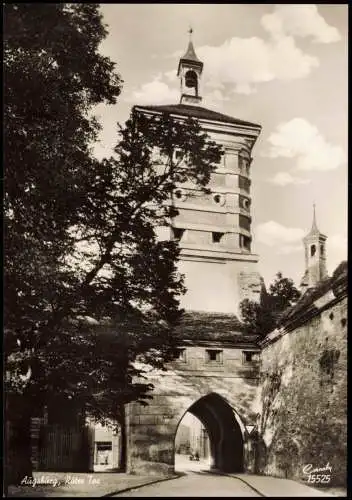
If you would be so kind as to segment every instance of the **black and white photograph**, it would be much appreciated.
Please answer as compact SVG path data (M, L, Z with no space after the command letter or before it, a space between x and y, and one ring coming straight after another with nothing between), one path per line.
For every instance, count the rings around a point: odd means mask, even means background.
M33 3L3 3L3 274L4 280L3 497L348 497L347 452L347 325L348 291L347 228L348 200L348 3L314 4Z

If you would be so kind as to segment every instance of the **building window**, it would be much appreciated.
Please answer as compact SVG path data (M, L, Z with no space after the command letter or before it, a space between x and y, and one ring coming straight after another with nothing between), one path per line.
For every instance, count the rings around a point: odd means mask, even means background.
M252 351L243 351L242 354L242 358L243 364L247 364L257 360L257 353Z
M222 195L217 193L213 195L213 200L215 204L222 206L225 204L225 197Z
M316 247L315 245L311 245L310 251L311 255L312 258L315 254L316 252Z
M220 243L221 240L224 235L224 233L214 232L212 234L212 242L215 243Z
M251 238L243 235L240 235L240 247L245 249L249 251L251 250Z
M184 233L185 229L179 228L172 228L173 238L175 240L179 241L181 240Z
M240 204L241 208L243 208L247 210L248 210L250 206L250 202L249 199L242 197L240 197Z
M185 362L186 362L186 349L184 348L178 348L177 351L177 355L175 359L178 361Z
M223 361L223 355L222 357L223 351L221 350L211 349L207 349L206 352L206 360L207 362L216 363L222 363Z
M320 247L320 251L321 255L324 255L324 247L322 244Z

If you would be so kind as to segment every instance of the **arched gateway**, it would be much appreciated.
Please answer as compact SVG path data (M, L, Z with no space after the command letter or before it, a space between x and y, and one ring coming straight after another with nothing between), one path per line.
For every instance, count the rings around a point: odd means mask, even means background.
M225 399L215 393L211 393L196 401L187 411L195 416L203 425L208 435L210 444L210 468L220 470L226 472L243 472L244 438L240 426L231 407Z
M179 349L179 358L170 364L167 372L155 372L148 378L154 385L153 398L146 408L137 403L130 404L127 413L127 471L133 473L143 473L152 474L169 473L174 470L174 441L178 426L186 412L191 413L201 421L207 431L210 443L211 467L224 472L254 471L254 458L252 454L252 444L248 429L255 425L258 411L259 348L255 345L255 338L236 332L238 321L234 315L217 313L195 313L187 312L182 327L188 334ZM191 339L188 327L192 322L194 338L201 329L200 337ZM196 322L199 328L194 328Z

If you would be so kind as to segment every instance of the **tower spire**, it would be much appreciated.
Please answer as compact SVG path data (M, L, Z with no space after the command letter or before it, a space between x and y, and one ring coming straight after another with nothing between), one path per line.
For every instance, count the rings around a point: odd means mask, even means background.
M316 217L316 205L317 204L313 203L313 219L312 228L313 230L317 230Z
M316 217L316 205L314 201L313 206L313 218L311 230L309 234L311 235L316 234L320 234L320 232L317 226Z

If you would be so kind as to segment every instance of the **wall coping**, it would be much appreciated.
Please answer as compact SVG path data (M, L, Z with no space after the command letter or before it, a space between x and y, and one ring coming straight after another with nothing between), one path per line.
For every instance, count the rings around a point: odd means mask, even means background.
M277 328L271 332L262 340L257 343L262 349L278 341L282 337L287 334L293 332L296 328L305 324L312 319L323 312L325 310L342 301L347 295L347 287L343 294L336 296L331 289L317 299L300 315L293 319L285 325Z

